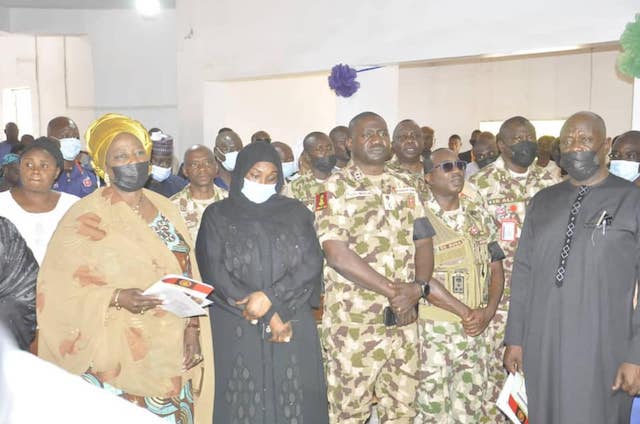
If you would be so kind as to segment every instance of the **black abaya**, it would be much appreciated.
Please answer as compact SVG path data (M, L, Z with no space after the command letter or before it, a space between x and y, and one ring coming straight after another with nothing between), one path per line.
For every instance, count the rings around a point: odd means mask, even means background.
M326 390L319 341L311 307L317 307L323 258L313 225L313 215L300 202L277 195L262 204L254 204L241 194L243 178L256 161L269 161L282 168L273 147L256 142L240 152L234 173L229 198L209 206L203 215L196 248L198 262L203 279L215 286L211 318L215 348L216 388L214 423L298 423L328 423ZM245 320L235 302L256 291L264 291L272 302L271 310L255 326ZM290 343L269 343L269 320L276 311L283 321L292 323L293 335ZM280 171L279 186L283 182Z

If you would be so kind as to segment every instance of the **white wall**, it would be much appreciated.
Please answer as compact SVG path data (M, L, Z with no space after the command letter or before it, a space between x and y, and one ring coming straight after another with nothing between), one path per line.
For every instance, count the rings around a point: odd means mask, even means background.
M212 80L325 70L339 61L353 65L384 64L428 59L499 53L617 40L627 22L632 21L638 10L638 0L578 0L515 2L508 0L470 1L453 4L434 0L362 0L358 1L328 0L317 2L293 0L276 0L265 2L246 0L192 0L179 2L177 8L191 8L198 2L200 19L192 29L205 40L203 54L207 67L207 79ZM179 27L179 34L187 29Z
M31 89L32 97L32 131L33 136L45 135L48 121L55 116L64 115L71 116L81 128L85 128L94 118L94 110L73 105L93 104L93 76L89 43L87 37L79 36L64 37L60 36L34 36L6 34L0 37L0 49L3 53L3 60L0 66L0 90L27 87ZM2 123L7 123L0 105L0 116L3 116ZM68 71L65 78L65 63Z
M69 70L69 79L73 81L88 78L92 81L92 89L72 91L69 115L75 119L86 114L92 115L88 122L105 113L112 112L123 113L139 120L147 127L160 127L167 132L176 136L176 143L180 145L177 112L177 61L176 10L167 10L153 19L145 19L133 10L96 10L26 9L9 9L10 31L16 33L47 35L58 34L86 34L91 55L75 54L69 58L73 63ZM42 85L41 93L59 89L50 85ZM42 54L55 54L47 51ZM81 132L87 127L82 125ZM43 112L43 120L47 118Z
M357 80L360 84L360 88L356 93L349 97L336 97L337 107L335 125L347 125L354 116L364 111L374 111L384 118L389 125L397 121L398 113L398 98L399 68L396 64L375 69L366 68L357 74ZM327 80L325 77L325 86L327 90Z
M335 125L336 115L336 101L334 93L328 88L326 74L312 74L310 75L243 81L205 83L204 98L204 132L207 145L212 146L219 129L223 127L230 127L239 134L245 145L250 142L251 135L258 130L266 130L271 136L273 141L285 142L299 151L304 136L312 131L320 131L328 133Z
M299 150L302 137L312 130L326 131L338 124L346 124L356 114L363 110L372 110L384 115L391 132L399 120L409 118L435 129L437 146L446 146L449 134L459 133L465 142L481 121L502 121L511 116L523 115L533 120L561 120L580 110L592 110L604 117L610 136L631 129L633 81L618 75L615 66L618 51L610 47L598 49L594 53L582 52L503 59L470 60L447 63L404 66L391 66L358 74L361 88L352 98L337 98L326 82L329 71L305 75L225 82L206 82L204 92L204 131L206 143L211 146L220 127L231 127L237 131L245 143L258 128L268 131L274 140L285 141Z
M454 133L460 134L465 142L473 129L477 128L480 121L500 121L517 114L536 120L563 119L580 110L591 110L601 115L605 120L609 134L614 135L629 130L631 126L632 94L633 90L632 80L619 76L615 67L617 50L588 53L550 55L513 59L475 61L464 63L400 67L399 117L413 119L422 125L428 125L434 127L438 146L446 146L448 136Z
M637 9L637 0L567 0L552 3L547 1L514 4L507 0L491 0L487 2L467 2L456 7L433 0L400 0L389 2L381 0L306 2L283 0L260 2L245 0L184 0L177 3L177 11L169 10L152 20L142 18L134 10L75 10L9 9L9 30L13 32L45 35L68 34L87 34L92 53L94 92L93 104L78 105L94 111L95 116L111 111L121 112L140 119L146 126L159 126L176 136L178 150L205 140L205 83L323 71L326 77L332 64L342 62L355 66L371 64L394 64L410 61L485 54L505 54L523 50L551 48L616 40ZM504 110L505 105L495 98L496 111ZM7 24L5 9L0 15L0 25ZM561 98L556 105L563 111ZM402 98L398 109L403 113ZM593 95L597 96L598 87L594 87ZM293 133L284 137L299 137Z
M366 0L354 1L332 0L313 2L294 0L275 0L267 2L244 0L184 0L177 3L177 34L179 46L179 110L182 134L189 134L195 139L201 138L205 112L203 95L205 82L325 71L326 75L333 64L342 63L358 66L373 64L395 64L412 61L492 54L509 54L526 50L552 49L618 40L627 22L632 21L638 7L637 0L578 0L519 2L499 0L453 4L430 0Z
M0 63L0 95L4 95L4 90L12 88L30 87L34 94L37 88L37 82L35 70L35 41L34 37L24 36L15 36L5 33L0 33L0 50L3 54L3 59ZM0 124L3 128L8 120L4 111L3 106L4 100L0 104ZM32 105L36 110L37 106L37 94L32 99ZM31 123L32 128L38 122L37 115ZM4 134L0 132L0 137L4 140Z
M5 7L0 6L0 31L8 31L10 26L10 22L9 9Z
M37 59L38 67L38 82L39 108L38 121L41 135L46 135L46 128L50 119L57 116L69 116L76 122L80 129L82 135L87 126L93 121L95 114L92 106L94 102L94 78L89 41L86 36L73 36L69 37L55 36L37 36L38 55Z

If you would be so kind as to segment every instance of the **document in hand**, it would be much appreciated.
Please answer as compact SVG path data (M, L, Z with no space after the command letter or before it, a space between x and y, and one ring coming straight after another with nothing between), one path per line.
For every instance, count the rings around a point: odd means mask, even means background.
M179 275L171 274L165 276L143 292L144 295L153 295L161 298L165 301L161 306L161 308L183 318L195 316L205 315L204 307L209 306L212 302L206 298L212 292L214 288L208 284Z
M500 394L496 403L499 409L515 424L528 424L528 416L527 399L524 376L518 372L514 374L509 373L504 386Z

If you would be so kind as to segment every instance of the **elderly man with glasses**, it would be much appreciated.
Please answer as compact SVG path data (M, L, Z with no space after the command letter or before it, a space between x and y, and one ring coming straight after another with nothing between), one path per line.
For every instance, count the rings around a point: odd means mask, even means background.
M189 179L189 184L179 192L172 196L171 200L178 208L188 227L194 242L196 240L202 216L206 208L211 204L227 197L227 191L222 189L214 184L214 180L218 174L219 170L219 166L212 151L207 147L203 145L194 145L185 152L184 159L184 173Z

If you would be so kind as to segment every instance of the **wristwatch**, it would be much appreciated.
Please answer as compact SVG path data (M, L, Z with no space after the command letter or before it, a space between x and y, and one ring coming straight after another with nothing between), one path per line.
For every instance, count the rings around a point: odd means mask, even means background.
M430 287L429 282L422 280L416 280L415 283L420 285L422 294L422 298L426 300L429 295L430 291Z

